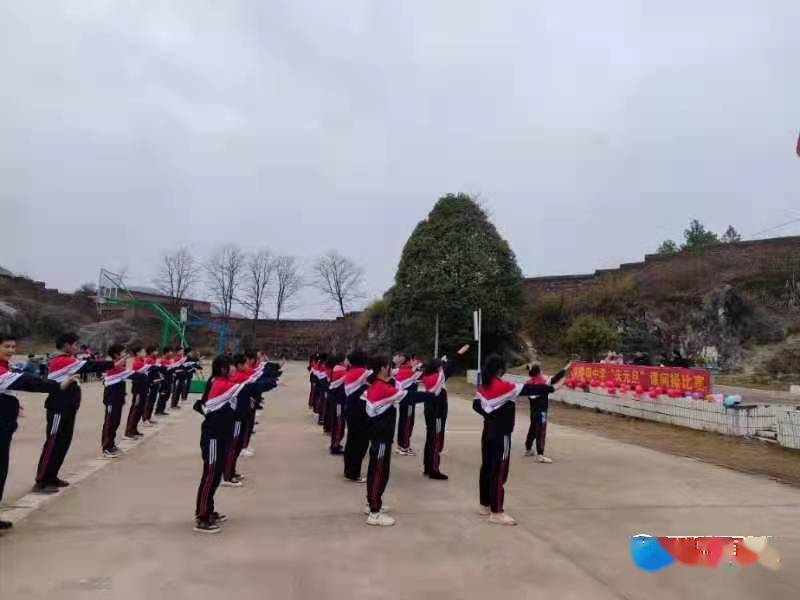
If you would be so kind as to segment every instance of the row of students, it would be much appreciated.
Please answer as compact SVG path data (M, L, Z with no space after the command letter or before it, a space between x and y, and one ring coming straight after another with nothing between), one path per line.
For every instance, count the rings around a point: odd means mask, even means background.
M245 443L245 432L251 432L256 407L261 394L275 387L281 374L280 365L268 361L263 353L248 352L234 356L224 355L217 356L212 363L212 371L201 399L194 403L194 409L204 417L201 429L200 443L203 469L196 496L195 515L195 531L203 533L218 533L222 522L228 518L216 509L215 494L221 483L233 487L243 487L242 477L237 471L237 461Z
M371 525L391 526L396 521L384 513L382 496L388 482L395 435L399 431L399 455L409 456L413 411L417 403L424 403L427 430L424 457L424 475L434 480L448 480L441 470L441 454L444 444L448 405L446 381L453 372L446 358L431 361L422 368L399 353L391 360L381 356L370 358L358 349L341 361L320 355L313 356L309 362L310 384L309 404L310 408L326 406L326 417L321 420L330 429L332 454L344 454L344 480L367 485L367 523ZM368 453L369 461L366 479L362 475L362 465ZM340 444L346 431L346 442L343 450Z
M344 371L341 384L344 388L347 441L344 452L346 480L367 484L367 523L371 525L392 525L396 522L384 512L382 497L389 479L393 437L396 422L411 418L409 413L403 414L403 408L421 402L425 404L426 438L424 457L424 474L433 479L446 480L447 476L441 472L441 454L444 444L448 408L446 381L453 371L446 360L432 360L424 366L419 377L414 376L415 369L404 361L401 354L396 355L391 364L383 356L369 360L363 352L355 351L341 367ZM566 374L569 365L548 380L544 380L538 367L531 368L529 381L522 385L504 381L505 363L499 355L490 355L485 361L473 406L484 420L481 442L482 459L479 474L479 513L488 517L491 524L516 525L516 521L504 512L504 486L508 478L510 463L511 437L515 422L515 400L519 397L528 397L531 404L531 425L526 441L526 454L538 456L541 462L550 462L544 455L548 397ZM319 362L312 360L310 367L312 385L317 395L324 386ZM366 480L361 477L361 468L368 449L370 457ZM399 440L407 444L402 450L410 447L401 424ZM333 407L338 403L339 392L332 393L328 384L328 394L333 396Z

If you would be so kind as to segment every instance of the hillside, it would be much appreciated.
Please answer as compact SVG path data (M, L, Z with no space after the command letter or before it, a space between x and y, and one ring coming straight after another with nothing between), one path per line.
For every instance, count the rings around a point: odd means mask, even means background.
M724 370L778 378L800 371L796 334L800 333L800 236L765 240L712 245L667 256L649 256L642 262L623 265L618 269L604 270L588 275L529 278L525 283L529 306L526 333L544 353L567 353L570 349L563 346L564 334L579 315L589 314L604 320L616 327L621 339L620 350L626 353L647 352L655 359L676 349L697 360L717 365Z

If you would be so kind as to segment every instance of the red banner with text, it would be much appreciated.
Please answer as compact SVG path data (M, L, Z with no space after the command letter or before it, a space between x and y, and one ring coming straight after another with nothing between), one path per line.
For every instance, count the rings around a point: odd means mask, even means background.
M696 392L706 395L711 393L711 377L709 371L701 369L697 369L670 367L653 367L634 365L621 365L594 363L573 363L568 376L578 379L585 379L590 381L597 378L602 384L610 380L619 385L624 384L634 387L640 385L646 390L657 386L676 389L685 392Z

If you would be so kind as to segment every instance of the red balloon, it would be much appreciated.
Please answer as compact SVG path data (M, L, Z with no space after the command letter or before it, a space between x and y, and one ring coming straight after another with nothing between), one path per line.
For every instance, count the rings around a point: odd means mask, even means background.
M600 381L597 379L592 379L590 383L590 386L594 388L600 387Z
M570 389L575 389L576 385L575 381L573 380L569 380L567 383L567 387Z
M636 396L637 395L642 395L645 391L644 387L641 385L637 385L635 389Z
M629 392L630 391L630 387L626 384L623 383L619 388L620 392L624 394Z
M652 399L656 399L660 396L660 392L658 388L654 388L649 391L649 395Z
M605 386L608 388L616 388L617 386L616 382L613 382L615 381L609 379L609 380L606 381Z

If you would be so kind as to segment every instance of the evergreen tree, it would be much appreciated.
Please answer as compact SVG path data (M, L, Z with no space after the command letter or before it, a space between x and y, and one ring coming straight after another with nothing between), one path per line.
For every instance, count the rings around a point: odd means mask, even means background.
M472 314L477 307L483 310L483 339L486 350L498 351L508 347L517 328L524 301L521 285L522 275L513 252L488 218L485 211L469 196L464 194L449 194L438 201L426 219L419 223L405 245L392 289L387 294L387 321L393 349L405 349L427 355L432 354L436 313L440 318L440 347L443 354L473 339Z

